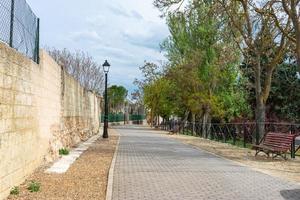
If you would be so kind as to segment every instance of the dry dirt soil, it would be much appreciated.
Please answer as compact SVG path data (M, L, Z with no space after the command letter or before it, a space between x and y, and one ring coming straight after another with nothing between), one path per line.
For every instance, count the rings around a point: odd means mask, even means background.
M90 200L95 199L100 200L104 200L106 196L107 179L110 166L116 146L118 138L118 135L112 130L110 130L110 138L106 140L102 139L98 140L76 160L65 174L48 174L44 172L47 167L42 167L29 177L20 187L20 195L10 195L7 199L20 200ZM31 180L33 180L40 183L40 191L31 193L27 188Z

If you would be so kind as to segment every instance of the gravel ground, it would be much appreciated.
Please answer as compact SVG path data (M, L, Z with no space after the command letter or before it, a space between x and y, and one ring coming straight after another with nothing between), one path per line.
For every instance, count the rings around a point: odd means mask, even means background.
M16 196L11 195L7 199L22 200L58 200L62 199L67 200L91 200L95 199L99 200L104 199L106 195L107 179L110 166L118 139L118 135L112 130L110 130L110 138L106 140L101 139L97 141L74 162L65 174L48 174L44 173L45 167L39 169L20 186L20 194ZM31 180L34 180L40 183L40 191L35 193L30 193L27 188Z
M185 143L207 151L234 161L236 161L245 166L250 167L258 171L287 180L296 182L300 183L300 157L295 157L297 158L293 160L289 158L287 161L280 158L276 159L272 159L262 154L255 157L255 151L250 149L237 147L232 145L205 139L197 137L182 135L167 135L170 137L181 141ZM167 134L164 131L163 134Z

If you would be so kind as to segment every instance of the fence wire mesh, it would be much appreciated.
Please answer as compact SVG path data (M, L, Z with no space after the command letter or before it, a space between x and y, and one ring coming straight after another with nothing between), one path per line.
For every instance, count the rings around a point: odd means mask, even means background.
M0 0L0 40L36 62L38 62L39 40L39 20L36 16L32 11L30 7L26 2L26 0Z

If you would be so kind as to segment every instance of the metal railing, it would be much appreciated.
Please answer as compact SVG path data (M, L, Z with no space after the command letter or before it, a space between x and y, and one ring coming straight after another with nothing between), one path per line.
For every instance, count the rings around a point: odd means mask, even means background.
M30 7L26 2L26 0L0 0L0 41L2 41L34 61L39 63L39 20L36 16L32 11Z
M183 123L179 121L168 121L160 124L160 129L167 131L177 132L181 134L197 136L226 143L229 143L246 148L252 146L252 144L259 143L263 140L257 141L256 132L256 123L211 123L204 126L200 123L193 123L187 122ZM300 136L300 124L278 123L269 123L265 122L267 123L263 123L265 131L265 133L272 132L279 133L294 134ZM295 141L291 145L291 157L294 158L296 152L300 149L299 146L296 150Z

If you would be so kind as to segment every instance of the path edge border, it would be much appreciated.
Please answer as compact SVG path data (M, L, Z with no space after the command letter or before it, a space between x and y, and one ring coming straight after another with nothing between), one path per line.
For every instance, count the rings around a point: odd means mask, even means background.
M120 140L120 134L116 145L116 146L112 161L110 167L108 175L108 180L106 192L106 200L112 200L113 188L114 169L116 161L116 159L118 151Z

